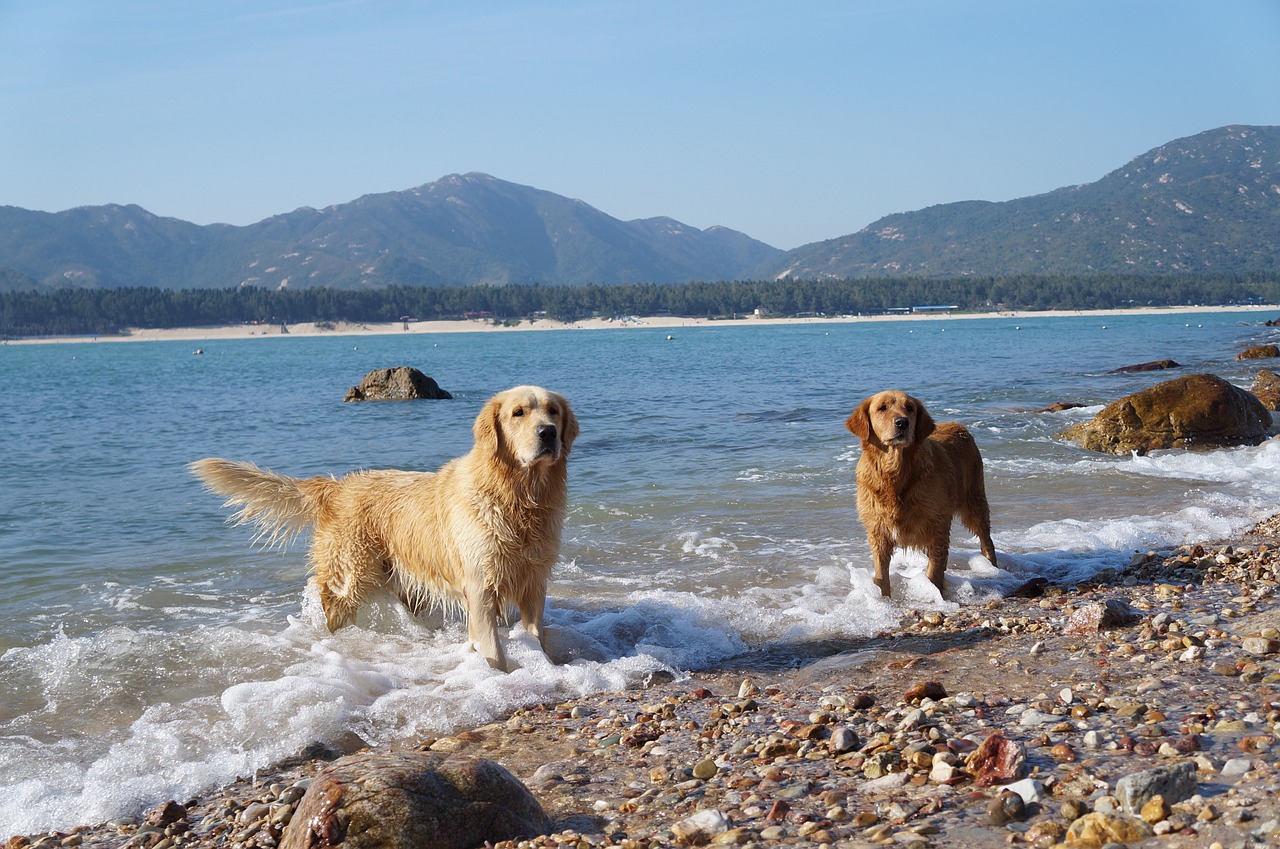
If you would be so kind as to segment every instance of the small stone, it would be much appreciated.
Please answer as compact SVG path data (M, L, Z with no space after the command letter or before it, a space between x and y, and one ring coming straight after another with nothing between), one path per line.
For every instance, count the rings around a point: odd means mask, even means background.
M855 827L863 829L868 828L881 820L878 815L869 811L861 811L853 817L852 823Z
M1051 750L1051 755L1060 762L1069 763L1077 761L1077 754L1073 748L1067 743L1063 742L1054 745Z
M1197 791L1196 764L1190 760L1123 776L1116 784L1115 791L1116 797L1127 812L1137 814L1147 802L1157 795L1161 796L1168 804L1173 805L1190 798Z
M908 689L905 695L905 700L909 703L917 703L927 698L937 701L946 698L947 694L943 685L935 680L914 685Z
M994 732L968 757L967 766L977 785L983 787L1006 783L1020 779L1025 775L1027 758L1025 746L1008 739L998 732Z
M1269 638L1255 635L1246 637L1242 643L1242 648L1246 653L1254 655L1264 655L1280 653L1280 639Z
M987 820L991 825L1002 826L1012 821L1019 821L1026 815L1025 804L1021 796L1014 792L1006 789L990 802L987 808Z
M715 845L743 845L753 842L757 835L752 830L744 828L732 828L719 835L712 839L711 843Z
M1068 822L1073 822L1089 812L1089 808L1084 802L1073 799L1068 799L1062 803L1059 811L1062 818Z
M1192 645L1179 655L1180 662L1190 662L1202 659L1206 653L1205 647Z
M146 824L158 826L166 826L185 818L187 814L186 808L174 800L170 800L160 805L148 812L144 820Z
M898 726L899 730L907 730L921 727L929 722L929 716L922 710L917 708L908 712Z
M939 784L945 784L952 781L957 775L959 771L955 766L944 761L935 761L932 765L929 777L929 781Z
M717 774L719 769L713 760L708 758L701 761L696 764L693 769L693 773L694 777L702 780L709 780Z
M860 744L858 736L850 727L841 725L835 728L832 732L829 742L829 747L833 753L842 754L856 749Z
M1092 603L1081 606L1069 618L1064 629L1066 634L1088 636L1103 630L1124 626L1132 623L1138 618L1136 613L1127 602L1119 599L1109 599L1104 603Z
M1066 830L1062 824L1052 821L1042 821L1031 826L1025 834L1025 841L1032 845L1049 845L1060 841L1065 836Z
M1149 799L1141 808L1140 815L1144 821L1153 826L1167 819L1171 812L1170 807L1161 795L1157 794Z
M1038 727L1057 720L1054 715L1031 709L1023 712L1019 718L1019 725L1026 727Z
M1228 759L1221 768L1221 775L1233 777L1243 775L1252 769L1252 762L1251 758L1240 757Z
M1045 793L1044 785L1039 781L1031 778L1027 778L1010 784L1003 788L1003 792L1014 792L1028 805L1042 803Z
M709 843L715 838L729 830L728 820L722 812L714 809L704 809L671 826L671 830L677 842L683 845L701 845Z
M1113 843L1126 843L1137 842L1153 835L1151 827L1140 819L1120 814L1094 812L1087 814L1072 822L1067 831L1066 842L1068 846L1085 846L1098 847Z

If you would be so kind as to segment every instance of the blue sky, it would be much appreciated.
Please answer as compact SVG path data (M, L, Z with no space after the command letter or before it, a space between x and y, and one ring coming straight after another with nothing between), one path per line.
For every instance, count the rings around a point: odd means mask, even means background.
M471 2L228 0L0 0L0 204L49 211L107 203L137 203L154 213L201 223L246 224L302 206L322 207L474 170L577 198L621 219L667 215L698 227L727 225L783 249L851 233L890 213L961 200L1005 200L1095 180L1159 144L1227 124L1280 124L1280 3L1275 0L1061 0L892 0L835 2L490 0Z

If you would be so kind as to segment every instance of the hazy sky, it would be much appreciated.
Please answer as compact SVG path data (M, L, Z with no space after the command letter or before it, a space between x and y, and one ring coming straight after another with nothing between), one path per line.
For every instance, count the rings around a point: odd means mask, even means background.
M695 226L727 225L783 249L854 232L886 214L969 199L1005 200L1094 180L1161 143L1228 124L1280 124L1280 0L893 0L825 2L528 0L290 2L286 0L0 0L0 204L49 211L107 203L137 203L154 213L201 223L246 224L302 206L322 207L474 170L582 200L620 219L668 215Z

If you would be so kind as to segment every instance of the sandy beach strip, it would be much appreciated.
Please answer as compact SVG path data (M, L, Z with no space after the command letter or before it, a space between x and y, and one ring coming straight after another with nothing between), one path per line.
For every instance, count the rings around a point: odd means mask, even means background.
M565 322L547 318L523 319L509 325L488 319L375 322L305 322L285 325L260 323L204 327L165 328L133 328L119 335L25 337L6 340L1 344L27 344L160 341L209 342L219 340L259 338L305 338L321 336L346 336L486 332L559 331L644 328L666 330L709 327L808 325L896 321L923 322L993 319L1027 319L1070 316L1093 316L1176 315L1206 313L1268 313L1280 317L1280 305L1251 305L1247 306L1188 306L1078 311L1063 310L980 312L943 312L795 317L784 318L747 316L736 319L714 319L665 315L594 318Z

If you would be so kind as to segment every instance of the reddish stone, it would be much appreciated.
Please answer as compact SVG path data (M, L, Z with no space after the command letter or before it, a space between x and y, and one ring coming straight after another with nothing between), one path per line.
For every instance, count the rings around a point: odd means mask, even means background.
M1027 753L1023 744L1010 740L998 732L994 732L967 758L967 769L974 778L975 784L980 787L987 787L999 784L1007 784L1025 777L1027 773Z

